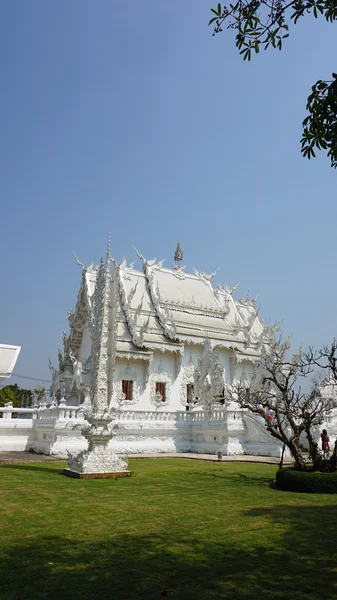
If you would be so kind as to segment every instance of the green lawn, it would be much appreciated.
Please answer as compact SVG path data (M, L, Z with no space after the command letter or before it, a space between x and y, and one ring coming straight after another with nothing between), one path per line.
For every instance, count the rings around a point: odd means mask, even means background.
M329 600L337 597L337 496L287 493L272 488L276 467L250 464L221 464L175 459L147 460L130 460L130 467L134 472L133 477L117 480L74 480L61 475L64 463L42 463L19 465L0 465L0 596L1 600L17 600L158 599L165 597L175 599L240 599Z

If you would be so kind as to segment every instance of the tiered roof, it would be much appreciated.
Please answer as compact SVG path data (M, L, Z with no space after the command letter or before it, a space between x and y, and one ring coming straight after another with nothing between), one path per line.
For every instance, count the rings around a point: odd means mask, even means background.
M132 264L128 266L125 259L120 263L114 261L111 277L111 293L110 302L113 307L113 329L115 333L117 354L147 359L151 357L151 351L156 349L182 352L185 343L203 343L205 337L210 338L216 346L234 348L243 359L259 355L263 339L263 326L258 316L255 301L249 297L234 301L233 290L226 285L213 287L212 282L215 273L210 275L195 269L193 273L186 273L184 267L176 263L173 269L168 269L163 266L163 261L146 260L141 254L137 253L143 264L143 271L138 271ZM95 318L95 294L99 293L96 283L100 267L88 267L83 266L81 287L75 312L70 314L69 319L71 328L70 343L75 352L79 345L84 319L92 328Z

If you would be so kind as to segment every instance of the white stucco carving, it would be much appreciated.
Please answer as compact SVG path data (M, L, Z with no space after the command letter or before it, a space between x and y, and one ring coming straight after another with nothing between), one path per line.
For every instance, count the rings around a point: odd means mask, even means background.
M83 384L82 369L83 369L82 362L76 359L76 358L70 349L69 351L69 357L73 365L73 373L72 388L75 390L80 390Z
M187 394L187 385L190 384L194 385L195 366L194 366L193 362L189 362L183 369L180 390L180 399L182 406L186 406L188 401ZM193 393L193 394L195 398L195 393Z
M203 347L202 356L199 358L194 377L195 395L197 397L200 404L205 410L211 410L214 406L224 386L223 369L220 364L218 354L212 346L210 340L206 338Z

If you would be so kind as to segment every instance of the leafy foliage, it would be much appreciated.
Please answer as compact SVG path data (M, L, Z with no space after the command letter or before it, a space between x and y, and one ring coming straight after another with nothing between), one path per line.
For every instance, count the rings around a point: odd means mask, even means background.
M225 23L228 29L234 30L236 34L235 43L244 60L250 61L253 53L259 53L261 47L266 51L269 46L282 50L283 42L289 35L289 22L297 23L299 19L311 13L315 18L322 16L329 22L337 21L337 0L294 0L290 2L283 0L240 0L235 3L227 5L218 4L216 8L211 8L212 16L208 24L214 26L214 35L223 31ZM304 157L310 158L315 157L315 148L326 150L332 167L337 168L337 75L332 73L333 80L319 80L312 87L312 92L309 96L306 107L309 113L303 121L303 132L301 142L301 151Z
M330 473L312 472L304 472L289 468L281 469L276 473L276 486L286 491L312 493L337 494L337 472Z
M4 406L7 402L12 402L14 408L18 408L22 406L22 405L31 407L33 400L38 402L44 399L45 392L45 388L43 387L36 388L32 390L21 388L16 384L11 385L7 385L0 389L0 406Z
M0 405L3 406L7 403L12 402L14 407L20 407L21 403L17 395L14 385L7 385L0 389Z

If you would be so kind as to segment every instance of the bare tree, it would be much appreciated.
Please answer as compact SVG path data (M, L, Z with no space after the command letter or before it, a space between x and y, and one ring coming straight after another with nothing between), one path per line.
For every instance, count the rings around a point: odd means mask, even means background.
M324 392L324 382L313 381L310 386L309 391L304 391L301 383L314 373L315 367L315 360L309 358L301 349L289 359L287 358L290 348L290 339L283 341L279 338L272 337L269 344L265 346L260 357L257 361L250 379L234 381L231 386L227 386L225 392L227 401L236 401L242 408L246 408L263 418L270 434L288 447L295 461L296 468L304 471L308 468L301 445L301 437L306 436L308 442L314 469L319 467L321 457L317 443L312 436L312 428L323 423L326 416L335 405L334 398Z
M337 384L337 339L334 338L330 346L325 345L321 349L317 351L310 347L308 352L304 353L303 358L303 363L311 367L317 367L322 370L326 372L326 381L331 385L332 383Z

